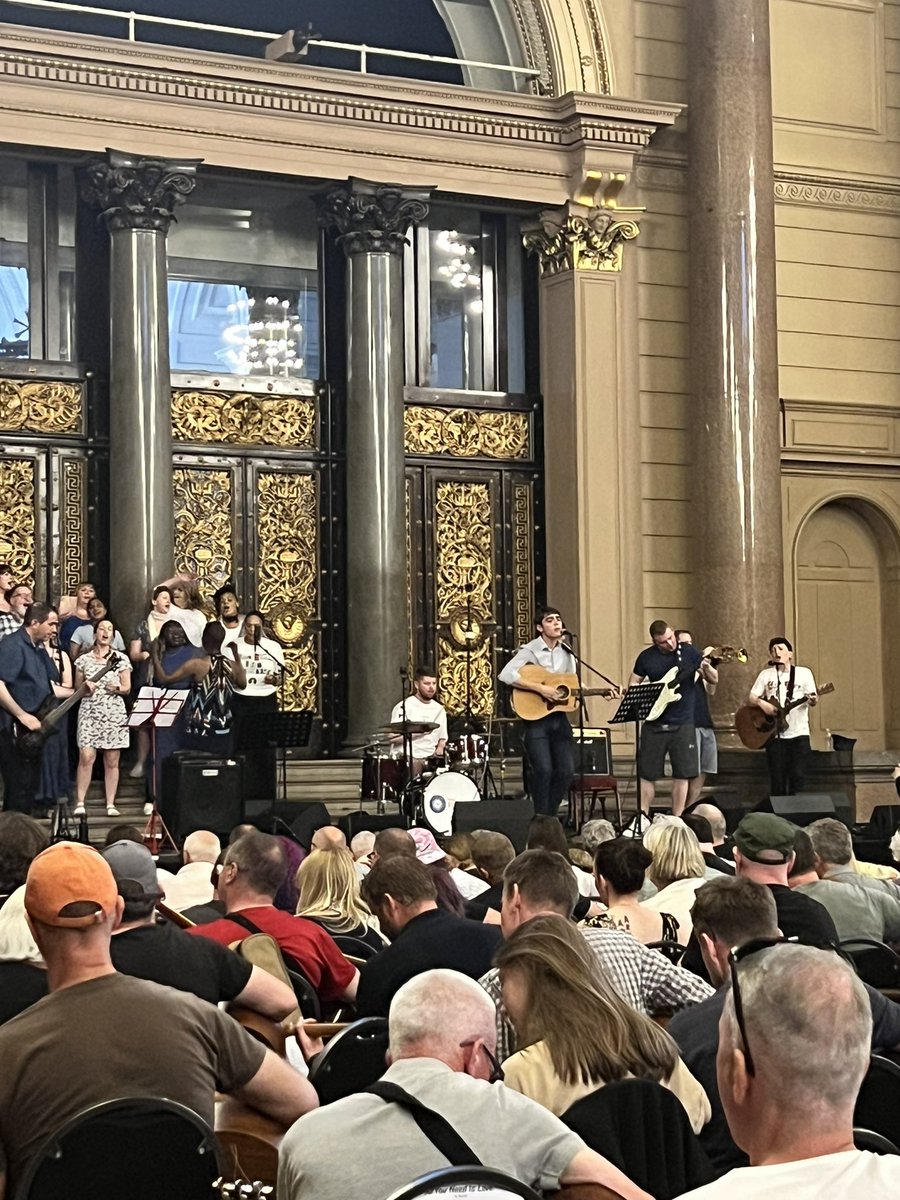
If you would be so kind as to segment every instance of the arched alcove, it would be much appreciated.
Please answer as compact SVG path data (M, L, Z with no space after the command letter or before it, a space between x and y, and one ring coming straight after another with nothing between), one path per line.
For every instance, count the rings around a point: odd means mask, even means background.
M893 626L900 599L900 535L890 520L875 505L853 497L830 499L811 513L801 527L795 545L794 567L797 659L813 668L819 685L832 681L836 693L823 699L810 716L814 742L823 745L825 729L856 738L859 750L874 750L900 744L900 693L889 664L893 641Z

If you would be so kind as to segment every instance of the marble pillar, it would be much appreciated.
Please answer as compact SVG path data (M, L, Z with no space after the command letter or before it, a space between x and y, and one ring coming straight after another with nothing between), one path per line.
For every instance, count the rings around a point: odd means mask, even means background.
M724 666L712 705L716 725L729 726L735 708L744 702L756 672L766 661L768 638L784 632L784 588L782 545L771 88L769 38L769 0L688 0L690 287L691 356L694 415L692 438L696 509L695 642L746 646L751 662Z
M176 209L194 189L199 159L181 162L137 156L111 150L85 168L80 180L83 197L98 208L111 237L110 277L111 362L110 367L110 557L111 609L126 634L147 612L153 586L173 573L173 508L170 375L169 362L166 237Z
M346 428L348 724L347 745L361 745L385 721L402 692L401 670L406 672L409 640L406 624L406 505L404 441L404 343L402 253L408 229L426 217L429 190L417 190L353 179L318 196L320 224L335 230L347 257L347 399Z

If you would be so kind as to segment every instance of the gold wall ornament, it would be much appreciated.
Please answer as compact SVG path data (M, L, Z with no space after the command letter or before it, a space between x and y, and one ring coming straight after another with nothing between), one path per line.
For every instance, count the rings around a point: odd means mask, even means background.
M0 378L0 430L9 432L26 431L49 434L78 433L82 431L84 404L84 383L76 382Z
M310 396L204 390L172 389L172 431L174 440L208 444L249 445L265 445L283 448L317 448L317 415L315 399Z
M494 621L494 558L492 493L489 483L444 481L436 484L434 512L435 623L445 627L450 635L439 638L438 674L443 702L451 714L464 711L466 699L466 653L452 638L452 624L461 612L471 612L479 627ZM493 709L494 692L489 643L482 642L471 655L472 673L471 696L473 711L486 712Z
M174 541L176 570L196 574L201 593L208 600L214 591L230 577L234 566L233 480L231 470L176 467L173 472L175 527Z
M512 511L512 558L514 630L518 645L531 641L534 634L534 614L535 608L533 592L534 566L533 537L534 525L533 502L533 486L527 483L516 483L513 488Z
M0 462L0 560L12 566L15 579L35 584L36 532L35 497L35 464L32 459L20 458L2 458Z
M635 217L644 210L587 205L570 202L560 210L544 210L539 215L537 223L526 228L523 234L523 243L528 253L538 254L541 277L548 277L567 271L622 271L624 242L637 238L640 229Z
M86 526L86 462L83 458L67 457L62 460L61 480L59 554L60 591L62 595L74 595L77 588L86 576L85 550L87 545Z
M284 708L318 710L319 685L318 672L318 639L311 631L319 616L319 596L318 489L316 476L311 473L260 471L256 476L257 545L257 603L272 624L274 634L284 646L286 663L284 697Z
M478 410L466 408L444 409L418 405L407 405L404 416L405 436L405 452L409 455L450 455L463 458L482 457L500 460L527 460L531 458L530 417L526 412L503 410Z

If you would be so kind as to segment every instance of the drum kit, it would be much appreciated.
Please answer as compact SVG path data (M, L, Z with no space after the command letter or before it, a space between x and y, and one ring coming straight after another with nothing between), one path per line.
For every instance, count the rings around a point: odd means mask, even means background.
M383 812L387 801L396 801L411 825L424 824L436 834L448 836L453 832L453 814L456 804L476 802L486 797L493 784L489 762L490 735L470 731L447 741L443 753L424 760L412 759L412 771L408 770L407 757L394 749L398 735L408 737L435 732L435 723L397 721L381 728L363 749L360 801L375 801L379 812ZM494 718L494 724L505 725L507 720ZM505 757L501 743L501 773Z

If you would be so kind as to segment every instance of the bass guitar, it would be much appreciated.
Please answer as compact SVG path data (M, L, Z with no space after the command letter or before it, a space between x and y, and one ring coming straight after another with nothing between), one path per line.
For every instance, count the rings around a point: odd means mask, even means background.
M520 669L519 677L527 682L554 687L557 693L553 699L548 699L539 693L516 687L512 691L512 705L517 715L527 721L539 720L552 712L571 712L576 710L581 699L598 695L608 699L615 698L618 693L615 688L579 688L577 675L572 674L549 672L537 664L527 664Z
M735 728L744 746L750 749L762 749L769 742L787 728L787 717L792 710L808 702L805 695L781 705L775 699L769 699L769 703L777 706L777 713L771 716L765 713L757 706L748 704L738 709L735 714ZM816 693L819 697L832 693L835 689L831 682L817 688Z
M114 670L121 671L125 661L117 654L112 654L108 661L92 680L86 681L69 697L57 705L54 695L48 696L34 715L41 721L40 729L31 730L18 721L14 721L12 731L15 744L20 755L25 758L35 758L39 756L47 739L58 732L58 725L67 712L89 692L88 683L96 683L108 673Z

